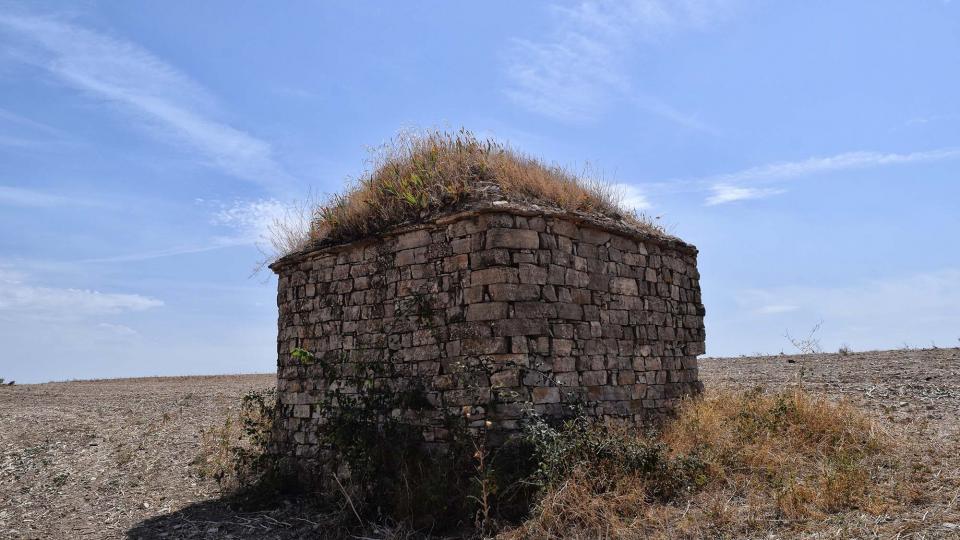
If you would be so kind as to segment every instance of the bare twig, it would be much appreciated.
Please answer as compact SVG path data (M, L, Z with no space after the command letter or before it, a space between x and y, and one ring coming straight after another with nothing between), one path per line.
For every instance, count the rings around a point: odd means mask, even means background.
M349 495L335 474L332 475L332 476L340 489L359 523L362 528L365 525L364 522L357 511Z
M823 323L822 319L814 326L805 338L794 338L789 331L786 331L784 337L802 354L818 354L822 353L822 350L819 339L815 337L816 334L820 329Z

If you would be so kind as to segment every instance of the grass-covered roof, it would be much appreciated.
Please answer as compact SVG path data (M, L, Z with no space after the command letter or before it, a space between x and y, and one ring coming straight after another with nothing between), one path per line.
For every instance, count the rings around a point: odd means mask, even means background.
M401 135L374 152L370 169L343 192L309 208L310 224L307 234L297 238L287 238L283 251L294 252L311 245L344 243L380 233L401 225L426 221L441 214L457 211L472 203L501 201L539 207L555 211L592 215L613 219L650 234L663 234L662 229L644 216L622 207L619 202L620 194L609 184L581 177L560 166L549 164L490 139L479 139L467 130L455 132L432 131Z

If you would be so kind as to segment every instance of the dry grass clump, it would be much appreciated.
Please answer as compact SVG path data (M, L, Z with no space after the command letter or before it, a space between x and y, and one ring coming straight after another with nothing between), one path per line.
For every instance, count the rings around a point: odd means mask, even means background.
M201 431L200 451L191 463L196 474L201 478L213 478L227 491L242 491L264 481L275 482L273 464L265 451L270 438L276 407L276 390L270 389L249 392L242 397L239 414L235 417L231 414L226 417L222 425L215 425Z
M489 139L479 139L467 130L454 133L438 131L405 133L373 152L371 171L360 177L345 193L336 195L314 209L309 237L313 241L343 242L378 233L400 224L418 222L439 211L457 207L469 201L504 199L517 202L533 202L565 211L594 213L617 219L622 219L651 232L662 232L655 224L643 217L620 208L616 191L607 184L583 179L563 168L517 152L505 145ZM283 243L288 247L302 246L302 236Z
M463 440L462 450L427 462L404 450L395 428L380 423L381 414L358 423L362 408L348 407L342 419L331 420L337 438L330 439L346 456L351 476L335 486L311 491L335 528L355 532L390 525L400 528L381 538L413 529L447 532L478 526L469 533L479 538L499 528L502 540L616 538L752 538L789 535L874 536L878 520L901 513L924 498L907 445L880 429L858 409L846 402L834 402L796 388L769 394L758 389L746 392L720 390L686 401L659 432L640 433L634 426L598 422L583 414L558 424L536 416L528 420L521 438L487 456L483 452L475 470L467 454L480 447ZM252 393L245 397L239 421L205 433L204 451L195 463L199 474L217 479L249 502L275 501L288 488L264 451L275 405L273 394ZM527 520L510 529L524 515Z
M758 391L744 393L716 392L684 403L678 413L649 444L665 444L669 458L664 463L684 463L688 466L669 468L671 475L651 475L635 470L609 475L609 463L606 467L582 466L547 490L530 519L516 529L504 533L503 538L646 538L759 537L771 531L804 531L820 526L829 515L854 511L874 515L885 513L897 503L888 481L900 464L886 457L894 442L848 402L831 402L797 389L769 395ZM663 480L687 488L663 492Z
M202 479L211 478L221 483L231 478L234 470L234 446L242 441L242 431L239 424L232 417L228 416L221 425L217 425L201 428L200 439L200 450L191 462L195 474Z
M320 203L312 193L305 198L295 202L285 207L282 214L273 218L267 229L268 234L266 239L269 245L268 249L260 248L264 258L261 262L261 266L266 266L278 257L289 253L293 253L304 249L310 244L313 217Z

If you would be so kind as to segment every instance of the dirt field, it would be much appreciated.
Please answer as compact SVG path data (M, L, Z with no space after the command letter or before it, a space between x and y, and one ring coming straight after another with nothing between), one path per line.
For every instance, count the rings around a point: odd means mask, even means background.
M324 537L318 518L289 512L236 514L220 501L216 482L196 478L189 464L197 454L201 428L222 422L244 392L273 385L274 375L253 375L112 380L0 387L0 538L277 538ZM745 388L761 385L771 388L800 383L809 389L836 398L843 396L863 406L895 433L910 441L925 467L917 473L926 496L908 514L876 517L875 536L896 538L960 538L960 348L856 353L848 356L830 355L790 356L701 360L702 377L707 387L727 386Z

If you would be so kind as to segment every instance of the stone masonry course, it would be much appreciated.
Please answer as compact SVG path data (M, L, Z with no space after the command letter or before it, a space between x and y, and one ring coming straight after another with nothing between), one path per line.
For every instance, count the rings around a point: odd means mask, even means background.
M324 380L318 365L305 365L290 354L298 347L331 362L380 362L391 366L398 385L408 379L426 381L425 394L437 417L421 426L425 441L443 441L446 436L441 420L443 413L464 415L472 427L489 426L507 435L517 430L526 405L547 416L565 415L566 405L577 401L589 415L639 422L670 412L682 397L701 391L696 357L704 352L703 309L694 247L680 241L625 229L612 229L564 215L528 215L506 211L478 211L456 214L370 239L291 254L272 266L279 276L278 395L281 416L275 429L275 451L308 459L320 453L316 432L323 415L318 406L325 391L338 381Z

